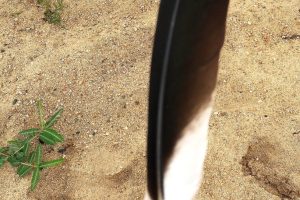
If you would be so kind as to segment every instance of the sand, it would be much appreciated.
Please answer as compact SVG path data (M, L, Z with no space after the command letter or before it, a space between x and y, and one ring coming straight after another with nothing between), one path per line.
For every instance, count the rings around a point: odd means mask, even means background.
M142 199L146 183L145 157L147 121L147 98L151 53L159 1L130 0L76 1L66 0L62 27L49 24L43 20L43 10L31 1L0 0L0 145L5 145L8 140L16 136L19 130L36 126L38 121L35 105L37 99L43 99L48 117L58 107L64 107L63 116L55 126L66 138L65 143L57 145L46 153L45 158L62 156L57 150L62 147L66 148L65 156L66 161L62 166L42 171L42 179L35 192L29 192L30 177L20 179L8 164L0 169L0 199L7 200L107 200L125 200ZM232 0L229 9L226 39L222 54L215 106L210 125L209 150L205 165L204 180L197 199L221 200L261 200L300 199L300 55L299 31L300 29L299 0L293 0L284 2L249 0Z

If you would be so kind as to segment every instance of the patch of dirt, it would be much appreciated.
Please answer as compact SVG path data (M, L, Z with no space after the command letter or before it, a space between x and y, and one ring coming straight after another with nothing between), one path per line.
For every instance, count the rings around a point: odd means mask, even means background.
M64 0L63 27L48 24L43 19L43 10L35 4L33 0L24 1L14 0L0 0L0 145L4 145L22 129L36 126L38 121L35 106L35 100L43 98L47 116L60 107L64 107L63 115L55 126L65 137L66 143L48 150L46 158L65 156L66 161L62 166L42 171L41 180L34 193L29 193L30 177L20 179L12 169L7 165L0 169L0 199L7 200L108 200L122 200L143 199L146 183L146 159L147 101L151 53L159 1L153 0L79 0L75 1ZM298 133L300 129L299 39L300 21L298 0L283 1L263 0L231 0L228 16L226 39L220 62L220 69L214 114L210 123L209 149L205 167L204 181L196 199L219 200L280 200L280 194L298 196L300 184L300 137ZM248 172L256 176L245 176L242 172L240 161L244 155L249 167ZM256 137L265 137L264 143L257 145L251 143ZM245 156L250 143L253 145ZM254 157L261 159L257 162Z
M276 164L276 155L280 148L280 144L272 144L265 138L257 138L256 141L251 144L250 145L245 156L243 156L241 163L243 167L243 171L244 175L254 177L261 186L269 192L278 196L285 199L291 199L295 200L300 197L300 190L288 177L288 173L286 176L284 171L278 171L278 168Z

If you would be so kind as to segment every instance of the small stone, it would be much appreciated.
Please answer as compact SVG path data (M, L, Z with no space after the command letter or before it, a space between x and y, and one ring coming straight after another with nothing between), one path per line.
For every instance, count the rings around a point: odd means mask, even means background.
M223 111L224 112L220 112L220 116L228 116L228 113Z
M14 99L12 103L14 106L18 101L18 99Z
M62 147L58 149L58 152L62 154L64 154L66 152L66 148L64 147Z

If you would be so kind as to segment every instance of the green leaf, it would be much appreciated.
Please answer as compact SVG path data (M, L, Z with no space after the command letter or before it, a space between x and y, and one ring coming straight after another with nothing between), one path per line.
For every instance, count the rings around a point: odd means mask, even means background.
M35 134L36 133L40 130L37 128L32 128L30 129L24 130L19 132L19 134L27 136L27 135L34 136Z
M13 157L10 157L6 160L14 167L15 167L19 165L21 161L16 158L17 157L11 156Z
M48 128L50 129L45 129L44 131L51 135L53 139L57 142L63 142L64 141L64 137L55 130Z
M53 167L58 165L62 163L63 161L64 163L64 159L62 158L58 159L49 161L43 162L40 164L40 168L44 168Z
M25 153L23 152L16 152L18 153L14 154L14 156L17 160L21 162L21 160L22 162L25 156Z
M20 163L24 161L24 160L28 154L28 153L30 147L30 143L29 145L28 141L31 141L31 138L24 141L10 141L9 151L10 155L7 160L11 165L15 167L19 165Z
M27 139L23 141L23 144L29 143L36 137L34 136L30 136L26 138Z
M47 144L48 144L52 145L57 143L58 142L62 142L64 140L63 136L56 131L52 129L45 129L45 131L44 129L40 135L40 139Z
M0 147L0 153L6 152L8 149L8 147Z
M29 162L29 164L31 164L33 160L34 152L33 152L28 156L29 151L30 147L30 143L25 143L24 147L23 147L22 151L23 152L17 153L16 154L17 159L21 161L22 162L30 161ZM30 166L22 165L22 163L20 163L20 167L19 165L17 172L20 176L24 176L25 175L29 172L31 167ZM23 157L18 157L20 153L24 154L23 155ZM28 138L27 140L29 140Z
M21 177L22 177L28 174L33 168L33 167L25 165L23 165L21 164L18 169L17 172L17 174ZM32 152L29 157L28 162L28 164L33 164L33 163L35 156L35 152Z
M33 172L31 183L31 190L33 191L36 187L40 179L40 168L38 167L36 167Z
M31 151L28 161L31 165L32 164L34 163L36 153L34 150L32 153Z
M29 151L30 147L30 143L25 143L24 147L23 148L24 156L28 156Z
M54 141L45 134L41 134L40 136L40 140L41 140L45 143L49 145L53 145L57 142Z
M8 144L9 144L8 149L8 154L10 154L10 155L15 153L15 152L20 150L22 147L24 145L22 140L17 139L15 140L9 141Z
M37 146L35 158L35 163L34 161L35 166L39 166L40 162L41 162L42 154L42 147L40 144Z
M52 127L56 122L61 115L62 111L63 113L63 108L62 108L58 110L55 114L51 116L49 120L45 123L45 127L46 129Z
M43 107L42 102L40 99L38 102L37 100L37 105L38 113L40 120L40 125L43 130L45 122L44 119L44 111Z
M33 191L35 189L37 184L40 179L40 169L39 165L41 161L42 157L42 146L39 144L36 149L35 155L34 157L34 161L35 169L34 169L32 178L31 183L31 190Z
M6 160L5 158L0 157L0 166L1 168L4 164Z
M18 145L22 145L23 140L19 139L14 139L16 140L12 140L8 141L9 144Z
M27 139L23 141L21 140L14 140L7 142L9 143L8 152L9 155L14 156L18 159L22 159L20 158L26 156L28 152L30 147L30 143L34 137L30 137L32 138L27 138Z
M21 165L18 167L17 174L21 177L22 177L28 174L33 168L29 166Z

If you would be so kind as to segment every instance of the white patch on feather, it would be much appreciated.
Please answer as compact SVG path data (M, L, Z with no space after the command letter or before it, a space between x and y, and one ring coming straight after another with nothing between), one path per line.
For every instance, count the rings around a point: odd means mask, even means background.
M203 171L204 163L206 155L208 139L207 137L208 133L209 121L212 108L210 104L206 109L201 111L188 125L184 130L182 138L177 142L174 152L166 171L164 175L164 194L165 200L191 200L194 196L198 190L201 182Z
M146 189L146 193L144 199L145 200L151 200L151 199L147 190Z

